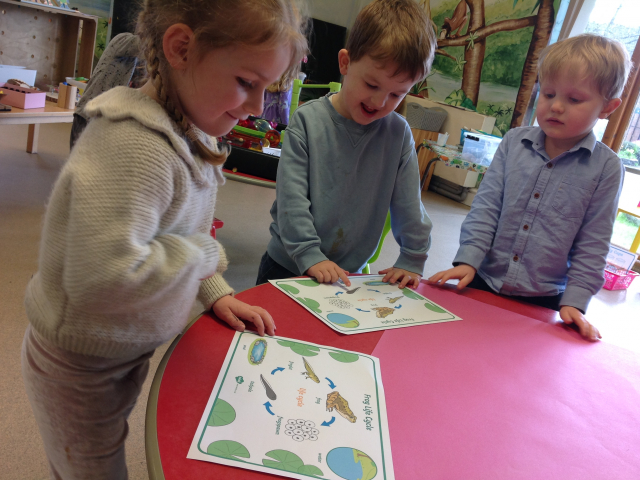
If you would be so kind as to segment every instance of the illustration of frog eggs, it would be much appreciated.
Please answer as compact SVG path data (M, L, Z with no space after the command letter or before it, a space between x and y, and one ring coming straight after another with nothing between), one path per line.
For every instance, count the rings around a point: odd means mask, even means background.
M309 434L308 440L312 441L316 441L318 438L317 434L311 434L310 436Z
M306 425L305 425L301 427L301 430L306 433L309 433L311 431L311 427L310 427Z
M296 429L296 426L292 424L287 424L286 423L285 428L288 431L292 431Z
M285 435L291 436L295 435L294 434L293 430L286 430L284 431Z
M319 434L319 430L315 428L312 428L310 432L310 435L315 436L317 436Z
M309 439L310 435L308 433L304 433L303 436L304 439Z
M315 423L312 421L306 421L305 424L305 426L312 428L315 427Z
M294 419L289 419L287 422L288 425L296 425L296 420Z
M301 419L297 419L299 420L296 420L296 424L300 425L304 425L305 424L305 420Z
M304 437L301 435L294 435L293 434L292 439L298 442L300 442L304 440Z
M298 435L303 435L304 432L300 429L296 429L292 431L295 433L293 434Z

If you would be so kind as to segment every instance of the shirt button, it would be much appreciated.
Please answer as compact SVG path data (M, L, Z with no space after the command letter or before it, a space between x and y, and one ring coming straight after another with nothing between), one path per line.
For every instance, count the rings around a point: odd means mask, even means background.
M519 258L516 254L513 258L513 261L516 262L520 259Z
M553 166L553 164L549 163L547 164L547 168L552 168Z
M528 225L524 225L523 228L523 230L527 231L529 228L529 226Z
M541 196L540 195L539 193L535 193L534 196L535 199L537 199Z

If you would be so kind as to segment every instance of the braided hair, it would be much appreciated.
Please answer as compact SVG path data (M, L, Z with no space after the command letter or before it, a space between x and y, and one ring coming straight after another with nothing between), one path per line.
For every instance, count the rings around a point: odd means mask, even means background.
M308 25L297 0L144 0L144 6L138 17L136 32L140 39L146 63L147 77L154 87L160 103L188 140L197 154L204 160L214 165L222 165L230 152L227 144L222 145L189 121L170 98L169 68L162 46L164 34L172 24L184 23L193 31L199 50L221 48L234 44L257 45L272 41L287 42L291 45L291 56L289 70L294 71L307 50L306 29Z

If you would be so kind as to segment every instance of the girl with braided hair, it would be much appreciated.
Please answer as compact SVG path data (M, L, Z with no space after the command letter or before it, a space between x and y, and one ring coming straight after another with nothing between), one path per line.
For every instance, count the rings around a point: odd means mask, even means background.
M241 319L253 324L260 335L275 333L274 321L264 309L237 301L221 275L228 265L222 246L209 235L218 185L223 182L221 167L228 153L214 139L227 133L241 119L262 112L264 89L298 64L306 52L305 21L296 0L145 0L136 28L147 69L148 80L141 88L115 87L88 102L84 110L90 122L78 140L53 189L45 217L38 270L27 286L25 304L29 322L22 348L23 380L43 439L52 479L127 479L124 444L128 431L127 419L141 390L154 349L181 332L188 322L188 314L196 297L236 331L246 329Z

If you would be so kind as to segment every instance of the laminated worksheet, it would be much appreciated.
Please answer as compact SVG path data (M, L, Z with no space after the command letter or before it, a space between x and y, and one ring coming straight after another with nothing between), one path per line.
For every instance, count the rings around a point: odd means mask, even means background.
M299 479L309 478L359 480L394 479L385 403L378 359L368 355L280 337L262 337L250 332L236 332L189 450L188 458L207 461Z
M299 279L271 280L270 283L288 295L333 329L344 334L351 334L434 323L460 320L462 319L410 288L399 289L397 284L393 285L382 281L383 275L349 276L351 284L348 288L341 281L331 284L322 284L313 279Z

